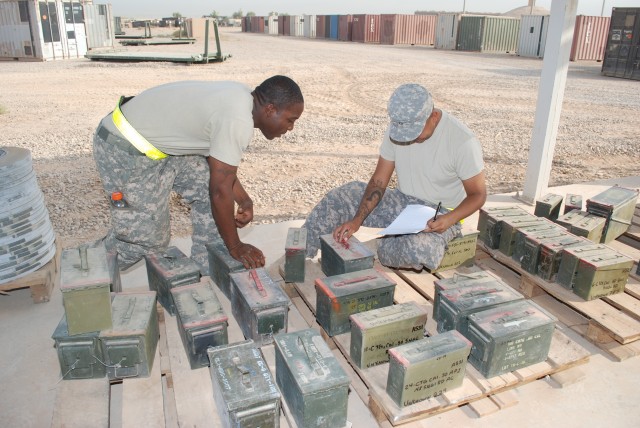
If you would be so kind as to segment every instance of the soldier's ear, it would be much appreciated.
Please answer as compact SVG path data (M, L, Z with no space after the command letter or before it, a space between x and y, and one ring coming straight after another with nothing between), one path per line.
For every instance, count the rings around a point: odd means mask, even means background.
M265 116L269 117L277 113L277 110L274 104L273 103L269 103L264 106L264 110Z

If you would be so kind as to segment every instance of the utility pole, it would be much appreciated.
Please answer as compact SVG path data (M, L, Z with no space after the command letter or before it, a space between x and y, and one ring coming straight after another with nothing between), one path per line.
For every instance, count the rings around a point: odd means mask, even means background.
M601 17L605 15L604 14L605 4L606 0L603 0L602 4L601 15L600 15Z
M464 14L466 11L466 0L463 0L463 8L462 13Z

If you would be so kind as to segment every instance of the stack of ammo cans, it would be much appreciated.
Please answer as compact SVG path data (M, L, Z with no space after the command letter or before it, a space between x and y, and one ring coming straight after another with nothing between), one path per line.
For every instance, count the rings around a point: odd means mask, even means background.
M638 190L628 189L616 186L614 186L587 200L587 212L605 218L606 220L602 234L601 243L608 243L620 236L627 230L633 217L638 196Z

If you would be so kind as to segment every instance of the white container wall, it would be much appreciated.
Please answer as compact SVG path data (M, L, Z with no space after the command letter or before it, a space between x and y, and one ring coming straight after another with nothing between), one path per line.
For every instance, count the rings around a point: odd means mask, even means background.
M267 18L268 23L267 21L265 24L265 28L269 27L268 28L268 34L271 35L278 35L278 17L274 15L272 15Z
M113 48L115 40L115 32L113 26L113 18L111 4L85 4L85 17L87 32L87 44L89 49L107 47Z
M549 15L523 15L521 18L520 32L518 46L518 55L525 57L543 58L548 29L549 19Z
M37 27L35 19L38 16L32 4L24 2L10 1L12 2L0 2L0 57L4 58L27 59L42 59L41 49L39 47L31 37L31 27Z
M304 23L303 25L304 29L303 34L304 32L304 37L311 38L316 38L316 15L304 15Z
M294 15L290 17L290 36L303 37L304 35L304 17L301 15Z
M458 30L458 26L460 19L460 14L439 14L436 25L435 41L434 48L439 49L454 50L456 49L456 45Z

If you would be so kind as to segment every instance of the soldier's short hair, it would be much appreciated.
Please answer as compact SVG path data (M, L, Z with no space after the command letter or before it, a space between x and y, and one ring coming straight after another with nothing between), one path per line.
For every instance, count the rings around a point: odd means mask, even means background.
M263 105L272 104L278 109L286 107L293 104L304 103L303 95L297 83L287 76L280 75L276 75L267 79L255 88L253 92L259 104Z

